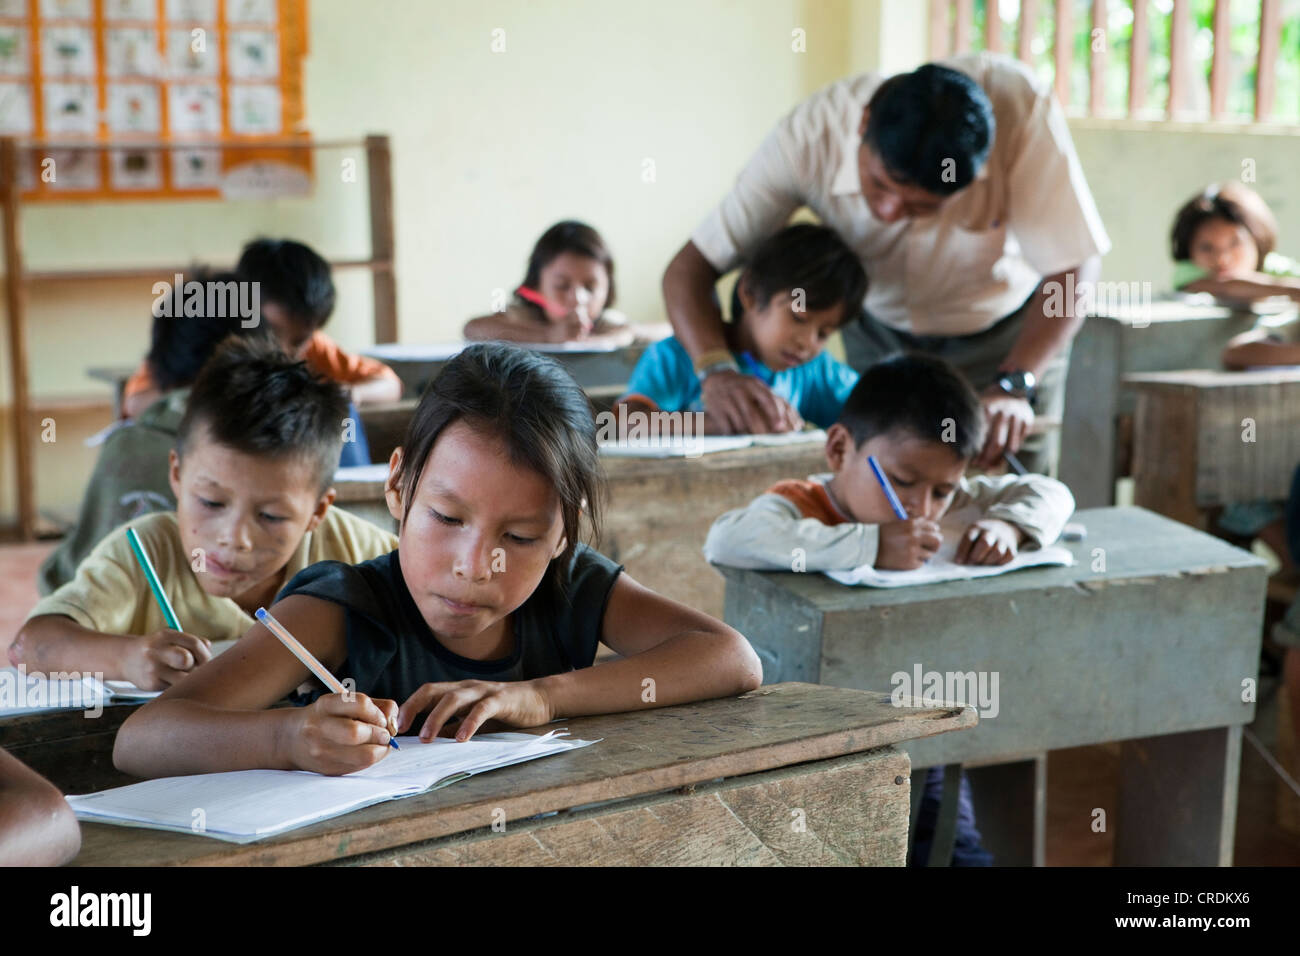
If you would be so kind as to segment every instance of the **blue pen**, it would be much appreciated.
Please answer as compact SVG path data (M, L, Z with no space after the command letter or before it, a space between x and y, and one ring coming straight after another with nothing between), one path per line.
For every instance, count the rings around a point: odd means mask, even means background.
M750 373L755 375L761 379L765 379L767 371L764 366L757 362L750 353L746 351L741 353L741 358L747 366Z
M869 455L868 462L875 476L881 485L886 497L898 519L904 521L908 520L908 515L875 457Z

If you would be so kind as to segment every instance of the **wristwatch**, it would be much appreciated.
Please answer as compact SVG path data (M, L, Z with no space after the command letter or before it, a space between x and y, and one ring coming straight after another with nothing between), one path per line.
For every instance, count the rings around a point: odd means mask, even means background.
M1037 390L1037 380L1033 373L1025 370L1012 370L1001 374L995 383L1001 390L1010 395L1025 399L1033 408L1036 404Z

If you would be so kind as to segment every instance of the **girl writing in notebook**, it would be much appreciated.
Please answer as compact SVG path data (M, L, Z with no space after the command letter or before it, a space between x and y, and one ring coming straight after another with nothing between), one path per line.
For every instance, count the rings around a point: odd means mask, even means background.
M761 684L761 665L747 641L731 627L638 585L613 562L579 541L583 521L598 535L602 482L593 416L586 396L560 365L545 357L503 343L470 347L451 360L421 399L402 447L393 452L386 494L389 511L400 522L398 550L355 566L329 560L303 570L281 592L271 612L335 677L355 681L355 694L328 694L321 688L298 696L302 707L269 709L309 678L308 669L259 623L235 646L131 716L118 734L114 756L117 767L141 777L258 768L299 769L339 775L372 765L388 752L390 717L399 733L414 730L427 739L454 725L457 739L468 739L488 720L526 728L564 717L627 711L745 693ZM623 659L591 667L601 640Z

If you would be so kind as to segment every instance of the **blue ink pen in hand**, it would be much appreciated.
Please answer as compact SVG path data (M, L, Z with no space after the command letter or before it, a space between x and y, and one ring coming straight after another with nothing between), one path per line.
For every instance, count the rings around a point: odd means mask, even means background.
M906 521L909 517L895 491L874 456L868 456L868 463L880 484L889 503L895 514L900 521Z

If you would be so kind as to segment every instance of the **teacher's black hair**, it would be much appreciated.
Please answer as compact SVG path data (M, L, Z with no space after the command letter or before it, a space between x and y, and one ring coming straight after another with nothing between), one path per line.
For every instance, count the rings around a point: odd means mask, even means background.
M995 120L990 100L978 84L963 72L929 63L909 73L892 76L878 87L868 104L869 114L863 142L878 154L888 174L899 183L916 186L936 195L949 196L973 182L986 161L995 136Z
M980 399L964 376L946 361L921 353L909 352L892 356L867 368L845 402L838 422L849 431L857 447L876 435L898 432L945 445L961 460L970 460L983 447L985 418Z

